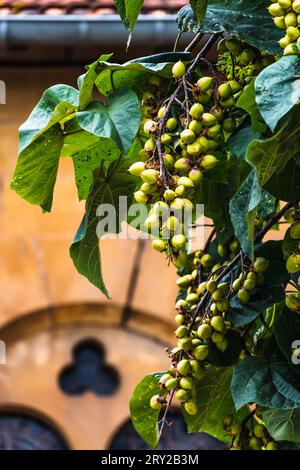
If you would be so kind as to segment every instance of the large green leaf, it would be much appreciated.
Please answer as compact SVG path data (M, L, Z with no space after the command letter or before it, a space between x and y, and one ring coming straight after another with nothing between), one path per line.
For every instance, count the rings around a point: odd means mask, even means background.
M263 140L253 140L248 147L247 154L247 161L253 165L257 172L262 186L264 186L270 179L274 175L283 171L285 166L291 158L298 154L300 142L300 106L297 106L292 113L290 113L283 125L273 137Z
M81 110L85 109L88 104L92 101L92 96L93 90L98 73L98 64L103 61L106 62L108 61L112 54L104 54L106 55L101 55L99 59L92 64L87 67L87 71L85 75L80 77L79 80L80 93L79 100L79 109Z
M148 444L150 448L156 448L158 444L159 434L158 426L159 410L155 410L150 407L150 401L153 395L157 394L161 395L163 392L159 385L159 380L163 373L156 373L145 376L141 382L136 387L131 398L130 403L131 420L136 430L143 440Z
M281 362L270 362L264 359L256 357L248 357L240 362L235 368L233 374L231 388L233 400L237 409L239 409L245 405L250 403L254 403L271 408L276 408L285 410L294 408L300 406L300 380L298 375L294 373L287 363Z
M284 410L270 409L264 408L261 411L263 420L265 421L268 431L274 440L283 441L300 442L300 408L296 408L291 410Z
M84 111L78 112L77 116L78 122L81 128L91 133L100 137L110 138L115 141L121 151L125 154L129 151L138 130L140 124L141 116L140 104L135 92L129 89L122 88L118 90L113 94L108 96L106 103L94 102L87 106Z
M271 179L267 183L265 187L271 194L279 200L289 202L287 201L293 202L299 199L300 191L300 174L299 167L296 162L295 158L291 158L285 166L283 170L273 175Z
M267 124L274 131L280 119L284 116L296 105L300 103L300 58L296 55L283 57L278 61L272 64L261 72L255 81L256 100L261 114Z
M255 87L254 89L255 83L255 79L253 79L250 84L247 85L244 89L236 104L236 106L242 109L248 113L251 119L252 129L254 133L263 134L266 130L266 125L263 120L256 102Z
M208 0L190 0L190 4L192 8L198 24L200 25L203 23L206 13L208 5Z
M236 363L243 348L243 343L241 337L239 333L234 331L228 331L225 335L228 341L228 345L227 349L222 353L211 340L209 343L209 352L207 360L208 360L210 364L220 367L221 366L230 366Z
M198 409L197 415L193 416L189 415L183 411L184 417L188 428L188 432L205 432L224 442L229 442L230 438L225 433L222 426L222 422L225 416L235 413L230 387L232 376L232 368L214 368L207 372L203 379L196 384L196 398Z
M65 118L76 110L79 103L79 91L72 87L67 85L55 85L44 92L42 98L34 109L25 123L21 125L19 135L19 152L21 153L33 140L38 138L40 135L51 127Z
M245 120L242 125L239 126L234 133L232 133L227 141L227 147L231 154L237 157L244 159L246 158L247 149L249 144L254 140L258 140L261 136L258 132L254 132L251 126L247 120Z
M50 212L52 205L54 187L56 180L59 162L60 153L63 145L63 135L60 126L57 124L51 127L41 135L21 152L19 156L13 178L11 184L11 188L19 195L31 204L39 205L44 210Z
M212 33L219 32L226 32L239 37L251 45L261 50L275 54L280 54L280 49L278 42L281 37L281 32L274 24L270 15L267 10L269 4L269 0L253 0L249 1L233 0L210 0L207 11L204 24L199 27L191 8L188 6L180 10L178 17L178 25L180 30L187 31Z
M120 224L123 221L127 214L120 210L120 196L127 197L128 208L130 206L134 189L136 184L135 178L128 174L126 161L122 160L116 162L112 162L107 171L105 170L103 162L99 169L94 172L93 184L90 191L86 204L86 208L84 217L70 248L70 255L79 273L83 275L107 296L109 296L102 277L100 252L99 249L99 240L104 233L99 228L98 224L104 218L97 214L98 207L102 204L109 204L115 208L116 214L115 226L113 232L118 233L121 228Z
M256 171L252 170L245 181L231 200L230 203L230 215L235 234L239 241L244 252L249 258L253 259L254 253L254 237L255 223L258 207L262 199L262 190Z
M117 8L119 14L126 28L133 32L137 20L144 2L144 0L115 0L115 4Z
M278 346L279 346L282 352L293 369L300 375L300 364L294 364L292 360L292 346L295 341L298 341L300 347L300 316L296 313L291 311L284 305L281 310L277 314L275 318L274 328L274 332ZM300 382L300 376L299 379Z

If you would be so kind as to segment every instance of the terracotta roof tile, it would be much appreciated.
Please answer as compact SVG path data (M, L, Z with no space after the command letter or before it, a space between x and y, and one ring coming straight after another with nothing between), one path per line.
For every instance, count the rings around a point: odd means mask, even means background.
M40 14L53 16L57 15L74 14L99 15L115 14L116 12L115 5L113 0L0 0L0 16L15 15L27 15ZM175 13L183 6L187 3L187 0L145 0L142 13L149 14L162 15L168 13Z

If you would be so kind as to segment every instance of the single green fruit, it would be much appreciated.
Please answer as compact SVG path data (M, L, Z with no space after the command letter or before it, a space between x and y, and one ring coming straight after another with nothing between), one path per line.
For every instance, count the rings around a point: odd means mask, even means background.
M286 9L290 8L292 4L292 0L278 0L278 3L282 8Z
M172 378L170 379L165 382L165 387L166 385L167 390L173 390L177 388L178 382L176 378Z
M300 222L297 222L293 224L290 229L290 234L291 238L298 240L300 239Z
M235 106L236 102L234 98L235 97L231 97L226 100L221 100L220 103L222 107L226 109L230 109Z
M172 136L170 134L166 134L166 133L161 136L161 143L164 145L170 145L172 142Z
M192 184L196 185L196 186L200 184L203 179L203 174L200 170L196 169L192 169L189 173L189 179L194 183Z
M268 8L269 12L273 17L282 16L283 16L285 12L283 8L277 3L272 3Z
M184 351L188 351L190 350L192 346L192 342L190 338L181 338L183 339L179 339L177 345L178 343L178 347Z
M204 254L201 258L200 263L201 261L202 266L207 267L212 266L214 262L214 261L211 255L207 254Z
M143 204L143 205L147 204L148 197L147 196L143 191L138 191L134 193L134 197L135 201L139 204Z
M209 113L204 113L202 116L202 121L203 125L207 127L211 127L215 125L217 122L216 118L213 114Z
M195 103L190 109L190 115L195 119L200 119L202 116L204 112L204 107L199 103Z
M186 288L187 287L191 284L192 280L193 280L191 275L189 274L187 274L177 279L176 283L178 287L182 288Z
M218 88L218 92L220 97L223 99L227 99L233 94L229 83L228 82L221 84Z
M164 115L166 112L167 108L165 106L161 108L160 108L157 115L159 119L162 119Z
M236 123L235 119L231 118L228 118L223 121L223 128L225 132L229 133L233 132L236 128Z
M222 342L224 338L224 336L220 333L216 331L214 331L211 338L213 342L214 343L216 344Z
M189 361L186 359L182 359L182 360L178 362L177 366L177 370L180 375L185 376L189 375L191 371L191 369Z
M178 122L176 118L172 117L173 118L169 118L166 123L166 129L172 132L173 131L175 130L178 124Z
M197 304L199 300L199 298L198 294L192 293L191 293L187 295L186 300L188 303L194 305L192 304Z
M213 331L212 330L211 326L207 324L204 324L200 325L197 331L197 333L200 339L205 340L209 339L211 336Z
M296 44L290 44L284 48L284 56L297 55L299 55L299 50ZM297 44L300 44L300 36L297 41Z
M160 377L159 384L165 384L167 380L169 380L173 377L168 373L164 374L161 378Z
M152 231L156 231L158 230L160 225L159 218L156 214L153 214L146 218L144 225L148 230Z
M230 430L231 434L234 436L236 436L240 434L242 430L242 428L240 424L236 423L232 423Z
M206 285L206 289L210 294L211 292L211 294L215 292L217 288L217 284L215 280L212 279L208 281Z
M212 293L212 298L214 301L218 301L222 299L223 299L224 295L222 291L218 289L216 290Z
M176 198L176 194L173 190L167 189L164 193L164 199L169 202L170 202Z
M203 136L201 136L197 138L197 142L200 144L201 148L202 151L205 152L209 150L209 143L207 138Z
M298 28L299 27L289 26L286 31L287 36L293 41L297 40L300 35L300 32Z
M160 252L164 252L167 248L167 244L164 240L156 239L157 240L153 240L152 244L152 248L157 251Z
M194 132L189 129L185 129L185 130L181 132L180 137L182 141L186 144L190 144L194 142L196 137Z
M255 437L251 437L249 441L249 447L253 450L261 450L262 444L262 440L254 436Z
M194 353L195 358L200 361L204 361L207 358L208 354L208 346L204 345L200 345L195 348Z
M278 447L276 443L272 441L270 443L269 441L265 448L265 450L272 451L278 450Z
M152 206L151 210L151 214L156 214L162 216L160 215L165 215L169 214L169 205L162 201L158 201Z
M171 216L167 219L166 224L166 226L169 231L174 232L178 230L180 226L180 222L177 217L173 216Z
M213 82L213 78L211 77L206 76L201 78L197 81L197 86L201 92L206 92L212 88Z
M150 407L155 410L160 410L162 406L161 400L162 400L160 396L159 395L155 395L151 398L150 403Z
M202 168L206 170L210 170L214 168L219 162L217 158L215 156L211 155L205 155L202 160L201 163Z
M290 40L288 36L284 36L284 37L280 39L279 43L280 47L284 49L290 44Z
M173 168L174 166L174 159L172 155L170 154L164 154L163 157L164 164L167 169L169 170Z
M175 317L175 321L178 325L182 325L183 324L185 320L185 316L181 314L177 314Z
M275 25L279 28L284 30L285 29L286 29L285 17L283 16L279 17L274 17L273 20Z
M144 150L147 152L152 153L155 149L156 144L155 143L153 139L151 139L153 138L149 139L145 142L144 146Z
M231 242L229 246L230 251L236 254L239 252L240 248L240 244L238 240L235 240Z
M222 129L221 125L220 124L216 124L208 129L207 133L208 137L212 138L212 139L217 137L220 136Z
M192 156L198 156L201 152L201 148L200 144L196 141L191 144L188 144L187 147L187 153Z
M293 311L299 311L300 309L300 298L298 298L297 294L293 294L286 296L286 297L285 301L288 308Z
M250 291L254 289L256 285L256 282L254 280L250 279L246 279L243 285L244 289L247 289L245 290Z
M240 288L242 283L241 279L237 279L233 282L232 286L234 291L237 292Z
M237 296L240 302L244 304L246 304L248 303L250 299L250 295L248 291L242 288L242 289L239 290Z
M175 255L172 259L172 264L178 269L182 268L186 264L187 258L187 254L183 252L175 254Z
M265 427L262 425L258 423L254 425L253 430L254 435L258 438L263 438L265 433Z
M225 329L225 324L223 318L220 316L213 316L211 320L211 325L214 330L218 332L223 333Z
M224 298L219 301L217 301L217 307L218 311L222 312L226 312L228 311L230 307L230 303L228 299Z
M225 44L228 51L230 52L235 56L236 56L242 51L243 47L240 41L234 38L230 39L225 40Z
M186 71L186 68L183 62L182 61L178 61L177 64L176 62L172 68L172 73L173 77L179 79L183 77Z
M201 132L203 127L202 126L201 122L194 119L190 122L189 126L189 130L191 130L195 135L199 135Z
M159 173L157 170L153 169L147 169L143 171L142 171L140 175L143 181L149 184L152 184L157 183L157 182L159 178Z
M191 360L190 362L192 374L195 379L197 380L201 380L205 374L205 370L202 368L197 360Z
M216 343L216 344L217 350L218 348L221 352L225 352L225 350L226 350L228 346L228 342L227 338L223 337L222 341Z
M153 194L157 192L158 188L157 184L153 184L143 183L141 187L141 191L143 192L147 195Z
M255 261L254 264L254 268L255 272L259 273L263 273L268 269L269 265L269 261L266 259L262 257L258 257Z
M146 122L144 124L143 129L146 134L150 134L155 133L158 127L158 126L157 122L154 121L150 119L151 120L146 120Z
M170 205L170 209L175 212L181 212L184 206L184 202L183 199L179 198L175 198L171 203Z
M184 403L184 408L186 412L190 415L196 415L198 410L196 401L194 400L190 400Z
M183 326L179 326L176 331L175 333L176 337L181 338L185 337L187 333L188 330L187 327Z
M179 299L176 303L176 309L178 310L182 310L182 309L184 310L188 308L189 307L188 303L184 300L183 299ZM190 280L192 280L192 276L191 275L187 275Z
M292 7L294 11L298 14L300 14L300 0L295 0L293 3Z
M132 175L136 176L140 176L141 174L145 169L145 163L143 162L136 162L130 166L128 170Z
M185 187L185 188L189 188L189 189L194 187L193 181L190 178L183 176L178 179L177 184L179 186L181 185Z
M286 27L293 26L297 26L297 16L294 12L290 12L285 15L285 23ZM277 15L280 16L282 15Z
M185 390L191 390L193 386L193 379L190 377L182 377L180 380L180 387Z
M208 104L210 100L212 95L210 91L206 92L208 93L204 93L200 92L196 97L197 102L200 104L204 105Z
M217 248L217 252L220 257L224 258L227 254L228 252L227 247L221 244L219 244Z
M299 271L300 269L300 254L296 254L289 256L286 263L287 271L290 273L295 273Z
M188 391L181 389L177 389L175 393L175 397L181 402L183 402L187 401L190 397Z
M176 195L180 197L181 197L185 194L186 190L186 188L182 185L178 186L177 186L175 190Z
M242 89L242 85L241 87L240 83L235 80L231 80L227 83L229 84L232 91L232 94L235 94L241 91Z

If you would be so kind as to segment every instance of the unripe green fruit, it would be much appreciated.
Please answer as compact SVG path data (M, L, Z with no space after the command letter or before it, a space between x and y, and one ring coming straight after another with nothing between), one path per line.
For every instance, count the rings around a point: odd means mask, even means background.
M174 216L170 216L167 220L166 222L166 226L170 231L174 232L178 230L180 226L180 223L178 219Z
M227 249L224 245L220 244L219 244L217 248L217 252L219 256L224 257L227 255Z
M159 119L162 119L164 115L166 112L167 108L165 106L161 108L160 108L157 115Z
M266 445L265 450L272 451L278 450L278 447L276 443L272 441L270 442Z
M289 26L286 31L287 36L293 41L295 41L300 36L300 32L298 28L299 27Z
M143 127L144 132L147 134L155 133L158 127L158 125L155 121L151 120L146 120Z
M216 331L214 331L211 337L212 341L216 344L223 341L224 336L220 333Z
M197 360L191 360L190 362L192 374L195 379L197 380L201 380L205 374L205 372L203 368L202 368Z
M164 193L164 199L169 202L175 199L176 198L176 194L173 190L167 189Z
M130 166L128 170L132 175L136 176L140 176L141 174L145 169L145 163L143 162L136 162Z
M216 316L211 319L211 325L214 330L219 332L222 333L224 332L225 328L225 324L223 318L219 316Z
M153 205L151 210L151 214L163 215L167 215L169 212L169 205L162 201L158 201Z
M139 151L138 156L139 154L139 159L144 162L145 162L149 159L149 155L148 152L145 151L145 149L143 149Z
M238 252L240 249L240 244L238 240L235 240L231 242L229 246L230 251L234 253L238 253Z
M196 137L194 133L194 132L189 129L185 129L185 130L181 132L180 137L182 141L186 144L190 144L194 142Z
M197 414L198 409L197 408L197 404L195 400L190 400L184 403L184 408L185 410L188 414L193 416Z
M143 191L138 191L134 193L134 197L135 201L139 204L143 204L143 205L147 204L148 197L147 196Z
M290 229L290 234L291 238L296 239L296 240L300 239L300 222L297 222L293 224Z
M189 307L188 303L184 300L183 299L179 299L176 303L176 309L178 310L187 309ZM192 281L192 277L189 275L187 275L189 280L190 280L190 282ZM186 277L185 275L184 277Z
M148 230L155 231L159 229L159 217L155 214L153 214L146 218L144 225Z
M222 352L226 352L224 351L226 350L228 346L228 342L227 338L223 337L221 341L215 343L217 348L218 349Z
M291 255L287 260L286 264L287 270L290 273L295 273L299 271L300 269L300 254L294 254L296 255Z
M250 49L244 49L238 58L238 62L243 66L246 66L250 64L253 60L255 56L254 57L254 52Z
M200 170L194 169L192 169L189 173L189 178L193 183L195 185L199 185L203 179L203 174Z
M237 296L240 302L244 304L246 304L248 303L250 299L250 295L248 291L242 288L242 289L239 290Z
M192 281L192 279L191 275L187 274L187 275L181 277L177 279L176 283L178 287L183 288L185 288L189 286Z
M245 290L250 291L254 289L256 285L255 281L251 279L246 279L243 285L244 289L247 289Z
M247 279L252 279L250 280L256 281L257 277L257 274L255 272L251 271L247 274Z
M211 337L212 333L212 329L210 325L206 324L201 324L203 325L200 325L197 331L197 333L200 339L205 340L209 339Z
M277 17L273 18L274 22L274 23L278 28L282 29L286 29L285 18L284 16L280 16L282 17Z
M215 156L211 155L208 155L204 156L201 162L201 164L202 168L206 170L210 170L214 168L219 162L217 158Z
M223 83L218 87L218 91L219 95L222 99L226 99L230 97L232 94L232 90L229 84L230 83Z
M217 284L215 280L212 279L208 281L206 285L206 289L210 294L211 292L211 294L215 292L217 288Z
M168 134L163 134L161 137L161 143L164 145L168 145L172 143L172 136Z
M172 211L177 212L182 211L182 210L184 206L184 202L183 200L179 198L176 198L171 202L170 207Z
M179 340L178 343L177 342L179 348L185 351L189 351L190 350L192 346L192 342L190 338L183 338Z
M232 54L236 56L241 52L243 47L241 43L241 42L234 38L230 39L225 40L225 44L228 51L232 53Z
M278 4L280 3L274 3L268 7L269 12L273 17L282 16L283 16L285 12L283 8Z
M185 73L186 69L186 68L183 62L182 61L178 61L177 64L176 62L172 68L172 73L173 77L179 79L183 77Z
M185 316L181 314L177 314L175 317L175 321L178 325L182 325L183 324L185 320Z
M169 170L173 168L174 164L174 157L173 159L172 155L168 154L164 154L163 157L164 164L167 169Z
M220 135L222 128L220 124L217 124L209 128L207 133L208 135L208 137L212 138L212 139Z
M249 441L249 447L253 450L261 450L262 445L262 441L256 437L251 437Z
M237 279L233 282L232 286L234 291L236 292L240 289L242 281L240 280L242 279Z
M190 109L190 115L195 119L200 119L202 116L204 112L204 107L199 103L195 103Z
M290 8L292 4L292 0L278 0L278 3L282 8L286 9Z
M213 79L214 78L206 76L208 77L203 77L198 80L197 82L197 86L201 92L206 92L212 88L213 83Z
M167 243L163 240L162 240L156 239L158 240L153 240L152 244L152 248L155 250L159 252L162 252L166 250L167 248Z
M160 377L159 384L165 384L167 380L173 379L171 378L173 377L169 374L168 373L164 374L161 378Z
M232 91L232 94L235 94L241 91L242 89L242 85L241 87L240 83L235 80L231 80L227 83L229 84Z
M150 153L154 151L155 147L155 143L153 139L150 139L146 141L144 145L144 149L145 151Z
M153 184L157 182L159 178L159 173L157 170L153 169L149 169L142 171L142 173L140 175L143 181L149 184Z
M201 148L201 150L205 152L206 151L209 149L208 139L206 137L202 136L201 136L197 138L197 142L200 144Z
M199 93L196 98L197 102L203 105L207 104L210 101L211 97L211 93L210 91L206 93Z
M181 197L185 194L186 190L186 189L183 185L179 185L181 186L176 187L175 192L177 196Z
M191 130L195 135L199 135L200 134L202 130L202 126L201 122L194 119L194 120L191 121L189 125L189 130Z
M158 188L156 184L153 184L143 183L141 187L141 191L145 193L147 195L154 194L158 189Z
M216 118L213 114L209 113L204 113L202 116L202 121L204 126L209 127L210 127L214 126L217 122Z
M232 97L231 97L226 100L221 100L220 103L222 107L226 109L230 109L235 106L236 102L234 98Z
M293 294L286 296L286 297L285 301L288 308L293 311L297 311L300 310L300 295L298 294Z
M200 345L195 348L194 353L195 358L200 361L204 361L207 358L208 354L208 346L204 345Z
M236 423L232 423L230 430L231 434L234 436L236 436L240 434L242 430L242 428L240 424Z
M180 375L185 376L189 375L189 374L191 371L191 369L189 361L186 359L182 359L182 360L178 362L177 366L177 370Z
M300 0L295 0L293 3L292 7L294 11L298 14L300 14Z
M183 176L179 178L177 182L178 186L182 185L183 186L187 188L193 188L194 186L193 182L190 178Z
M184 377L180 379L180 387L185 390L191 390L193 386L193 379L190 377Z
M254 271L258 273L263 273L267 270L269 265L269 261L266 259L262 257L258 257L255 261L254 266Z
M194 143L187 145L187 153L192 156L198 156L200 153L201 152L201 148L200 144L196 141Z
M177 386L178 382L176 378L172 378L170 379L165 382L165 387L166 385L167 390L173 390L177 388Z
M229 310L230 304L228 299L223 299L219 301L217 301L217 309L221 312L227 312Z
M181 389L177 389L175 393L175 397L181 402L185 402L186 401L190 398L189 393L185 390Z
M286 27L293 26L297 26L297 15L293 12L289 12L285 17L285 23Z
M197 288L197 292L199 295L203 293L206 289L206 282L204 281L200 283ZM200 263L200 260L199 261Z
M212 266L214 262L214 261L211 255L207 254L204 254L201 258L200 263L201 261L202 266L207 267Z
M188 330L187 327L183 326L179 326L176 331L175 333L176 337L181 338L185 337L187 333Z
M159 395L155 395L151 398L150 403L150 407L155 410L160 410L162 406L161 401L161 397Z
M295 54L299 55L299 50L296 44L288 44L284 49L284 56L295 55ZM299 40L300 42L300 38L298 38L297 44Z
M169 118L166 123L166 129L172 132L173 131L175 130L178 124L178 122L176 118L172 117L173 118Z
M199 299L198 295L194 293L191 293L187 295L186 300L188 303L194 305L192 304L197 304L199 300Z
M280 47L282 47L284 49L289 45L291 41L290 40L288 36L287 35L285 36L281 39L280 39L279 43Z
M263 438L264 436L265 431L265 427L262 425L258 423L254 425L253 430L254 435L259 438Z

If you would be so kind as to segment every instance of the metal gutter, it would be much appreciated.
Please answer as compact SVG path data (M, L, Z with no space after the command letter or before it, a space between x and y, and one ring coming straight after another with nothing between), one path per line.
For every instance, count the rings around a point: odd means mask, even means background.
M37 15L23 16L14 15L0 18L0 48L29 46L46 47L52 46L63 47L88 47L106 45L112 48L121 44L126 44L128 37L128 33L117 15L94 16L82 15L73 15L55 16ZM172 44L177 34L176 15L166 15L161 17L149 15L141 15L133 35L132 45L137 44L142 47L150 45L154 48L162 48Z

